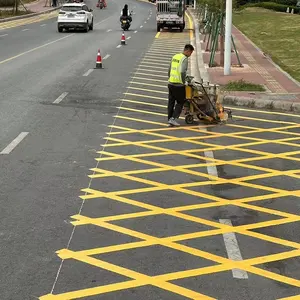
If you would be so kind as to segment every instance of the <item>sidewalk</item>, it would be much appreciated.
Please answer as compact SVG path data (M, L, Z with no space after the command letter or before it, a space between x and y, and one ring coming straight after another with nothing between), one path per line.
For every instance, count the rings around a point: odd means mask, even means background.
M29 12L32 12L28 14L27 14L9 17L4 18L0 19L0 23L14 22L14 21L22 19L29 19L29 18L43 14L49 13L56 10L60 8L62 1L58 1L56 8L52 6L52 0L39 0L32 2L28 3L24 3L24 5ZM10 10L13 8L9 7L1 7L0 10L4 11L6 10ZM25 8L20 3L19 8L20 11L25 11Z
M32 3L25 4L26 9L30 11L35 13L39 12L43 12L49 10L49 9L53 9L55 7L52 7L52 0L37 0L39 1L30 2Z
M206 43L203 42L204 36L199 34L201 48L198 52L202 53L203 59L202 65L198 65L199 69L207 71L209 79L212 83L223 85L234 79L234 81L243 79L250 82L264 85L268 92L227 92L232 96L231 98L241 99L241 97L246 97L245 101L249 103L249 98L263 100L269 103L277 101L286 102L289 107L292 103L300 103L300 85L297 81L293 79L276 65L242 33L237 29L233 25L232 32L236 46L241 62L244 67L231 67L231 75L227 76L223 76L223 67L218 67L208 68L210 52L205 52ZM238 65L238 61L235 53L232 53L232 65ZM216 51L215 61L219 62L220 53ZM189 11L193 17L194 21L196 20L193 9L189 9Z

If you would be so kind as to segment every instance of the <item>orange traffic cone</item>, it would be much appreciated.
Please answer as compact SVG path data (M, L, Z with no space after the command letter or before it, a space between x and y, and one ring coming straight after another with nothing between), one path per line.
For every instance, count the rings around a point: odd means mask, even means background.
M100 49L99 48L97 55L96 64L96 68L102 68L102 58L100 53Z
M121 41L121 45L125 45L126 44L126 40L124 32L122 34Z

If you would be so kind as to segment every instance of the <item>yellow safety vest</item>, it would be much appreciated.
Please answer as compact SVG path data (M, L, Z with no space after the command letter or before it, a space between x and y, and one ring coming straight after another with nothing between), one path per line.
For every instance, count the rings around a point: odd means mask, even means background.
M170 74L169 81L171 83L178 83L185 84L182 82L181 73L181 69L182 61L187 57L183 54L181 53L173 56L171 64Z

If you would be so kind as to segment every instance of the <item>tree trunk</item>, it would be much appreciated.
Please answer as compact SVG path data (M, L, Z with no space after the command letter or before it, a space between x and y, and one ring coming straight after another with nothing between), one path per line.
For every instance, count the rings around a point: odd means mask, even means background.
M18 9L19 1L17 0L15 0L15 15L19 14L18 13Z

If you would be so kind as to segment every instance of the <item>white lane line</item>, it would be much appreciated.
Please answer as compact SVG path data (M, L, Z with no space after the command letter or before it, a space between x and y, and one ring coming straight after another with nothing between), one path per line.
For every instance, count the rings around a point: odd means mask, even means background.
M146 24L147 22L148 21L143 22Z
M122 46L120 45L119 45L115 48L120 48Z
M110 54L106 54L103 59L104 60L109 58L110 56Z
M112 30L113 29L108 29L107 32L111 32Z
M70 37L76 34L73 34L75 33L68 35L58 39L42 45L19 54L15 56L9 58L2 61L0 61L0 64L2 64L27 54L40 49L45 47L62 40Z
M130 36L126 38L128 39L127 40L131 39L131 36Z
M9 145L0 152L0 154L8 154L16 148L19 143L30 133L28 132L21 132Z
M87 76L93 72L93 69L89 69L88 71L83 74L83 76Z
M243 260L239 247L238 242L236 238L235 233L224 233L223 236L224 241L227 252L228 257L230 260L237 261L241 261ZM239 269L232 269L232 273L234 278L243 279L248 279L248 275L246 271ZM231 220L227 219L221 219L218 221L222 224L232 226Z
M46 26L46 24L42 24L40 25L41 27Z
M7 34L4 34L0 35L0 37L3 37L9 35Z
M29 29L23 29L22 31L24 32L25 31L31 30Z
M134 33L137 33L139 31L135 30Z
M143 25L141 25L140 28L143 28Z
M212 165L214 166L205 166L207 167L207 171L209 175L213 176L218 177L218 172L216 166ZM212 151L204 151L205 158L206 157L211 159L213 160L206 160L206 163L209 164L213 163L214 155Z
M63 93L52 103L56 104L60 103L68 94L68 92L65 92Z

